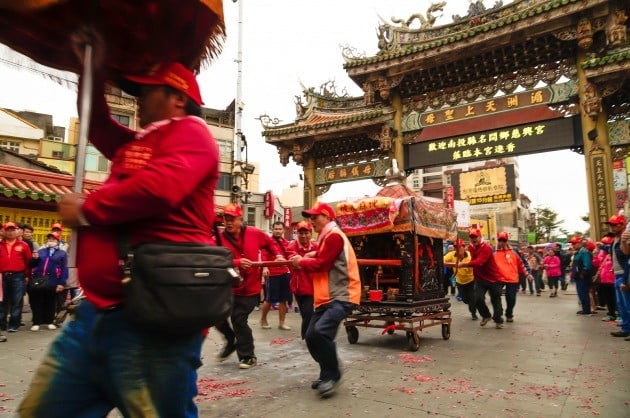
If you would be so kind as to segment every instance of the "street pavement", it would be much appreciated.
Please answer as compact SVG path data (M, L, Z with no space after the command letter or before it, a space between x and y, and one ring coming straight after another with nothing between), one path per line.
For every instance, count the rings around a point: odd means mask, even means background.
M203 356L204 365L199 370L199 395L197 399L201 417L337 417L351 416L388 417L436 415L454 417L574 417L600 415L604 417L630 417L630 342L608 335L619 328L613 323L602 322L603 312L589 317L576 317L577 299L570 287L570 292L561 292L558 298L549 298L546 292L541 297L519 294L513 323L506 323L504 329L495 329L492 322L483 328L469 318L465 305L452 298L453 323L450 340L442 340L440 327L427 328L421 335L421 346L417 352L408 352L405 334L382 335L380 329L359 328L359 344L349 345L344 328L340 330L337 339L338 349L344 370L343 382L334 398L321 400L309 386L319 373L299 335L300 314L288 313L288 323L294 329L285 331L277 329L277 312L270 312L271 330L262 330L259 325L260 311L255 311L249 319L254 331L259 365L249 370L239 370L235 355L221 364L213 360L223 344L220 335L213 329L204 345ZM0 345L0 417L12 415L50 341L58 331L22 331L9 335L9 341ZM120 416L114 411L109 417Z

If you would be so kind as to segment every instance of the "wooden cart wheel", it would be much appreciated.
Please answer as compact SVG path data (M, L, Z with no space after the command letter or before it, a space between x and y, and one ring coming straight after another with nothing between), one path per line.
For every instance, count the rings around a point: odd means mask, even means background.
M388 328L386 332L387 332L388 335L393 335L395 331L395 329L393 328ZM387 327L394 325L396 324L393 322L388 322L384 325Z
M357 328L353 326L346 326L347 338L349 343L351 344L355 344L358 342L359 336L359 332Z
M444 340L448 340L450 337L450 324L442 324L442 336Z
M420 341L418 332L415 331L411 332L408 331L406 335L407 335L407 340L409 349L414 352L419 350L420 345Z

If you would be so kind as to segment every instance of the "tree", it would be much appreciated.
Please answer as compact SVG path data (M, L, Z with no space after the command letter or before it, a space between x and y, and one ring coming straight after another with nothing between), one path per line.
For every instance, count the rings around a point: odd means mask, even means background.
M537 243L540 238L542 238L547 242L551 241L551 234L565 221L561 220L558 220L558 213L547 207L537 207L535 210L535 230Z

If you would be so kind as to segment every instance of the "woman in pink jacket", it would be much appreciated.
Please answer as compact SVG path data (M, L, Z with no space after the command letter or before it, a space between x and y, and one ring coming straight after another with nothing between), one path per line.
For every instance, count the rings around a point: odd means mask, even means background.
M601 321L608 321L615 320L617 316L616 312L617 308L616 303L615 286L615 276L613 272L613 263L610 251L610 245L612 242L612 237L605 237L601 239L602 245L601 250L598 257L601 261L597 274L599 276L600 284L599 286L601 297L600 303L606 306L608 311L606 316Z
M559 257L555 255L553 245L546 248L547 254L543 261L543 268L546 270L548 282L551 292L549 297L557 297L558 286L559 280L562 275L561 265L561 261Z

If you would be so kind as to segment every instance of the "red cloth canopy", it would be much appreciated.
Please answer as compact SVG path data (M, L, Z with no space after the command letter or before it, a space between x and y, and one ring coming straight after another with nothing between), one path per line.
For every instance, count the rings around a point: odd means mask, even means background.
M6 0L0 0L0 42L44 65L63 70L80 72L81 66L71 48L70 35L81 27L92 26L104 36L106 47L105 67L112 80L123 74L145 74L156 65L169 61L177 61L192 69L198 70L203 61L215 56L220 51L220 44L225 34L222 0L28 0L19 2Z

